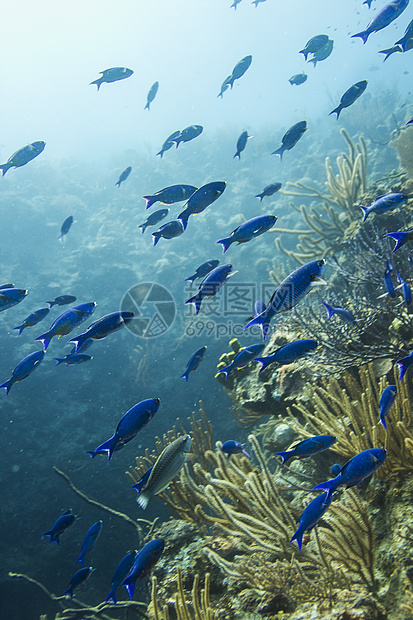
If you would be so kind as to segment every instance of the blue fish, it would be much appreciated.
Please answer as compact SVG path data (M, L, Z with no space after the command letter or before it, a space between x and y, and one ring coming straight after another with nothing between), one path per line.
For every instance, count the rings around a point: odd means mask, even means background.
M336 112L338 120L340 114L343 109L348 107L354 103L364 92L367 86L367 80L362 80L351 86L343 95L340 100L338 107L333 110L330 113L330 115Z
M248 132L247 131L243 131L239 137L237 141L237 145L236 146L237 150L234 156L234 158L238 157L240 161L240 158L241 152L245 149L247 142L248 138L252 136L248 136Z
M411 306L412 300L412 295L411 290L409 284L405 281L397 270L396 271L397 278L401 288L404 302L407 307Z
M255 196L260 198L260 203L264 197L268 197L272 195L280 190L282 186L282 184L277 182L277 183L270 184L266 186L262 192Z
M95 321L89 326L85 332L75 337L71 338L68 342L72 343L76 343L76 353L78 351L85 341L89 339L96 340L100 340L117 331L124 327L134 319L134 313L127 311L117 311L108 314Z
M332 501L332 495L329 496L327 492L318 496L310 502L301 515L299 526L291 539L290 544L295 540L297 541L299 551L301 551L302 545L302 540L305 530L309 531L315 527L330 505Z
M174 141L179 135L181 133L180 130L177 130L172 133L164 142L162 146L160 151L156 154L159 155L162 159L164 152L165 152L173 147L175 143Z
M253 359L262 364L260 371L260 373L264 370L271 364L275 362L281 365L291 364L303 357L308 353L315 350L318 346L318 342L310 339L302 339L293 341L282 346L269 356L265 356Z
M175 143L177 149L181 142L185 143L190 141L194 139L200 135L203 131L203 127L200 125L190 125L178 133L171 141Z
M120 174L119 178L115 185L116 186L120 187L121 183L125 181L127 179L131 172L132 168L133 167L129 166Z
M196 310L196 314L198 314L201 306L202 300L206 297L211 297L216 295L220 289L226 282L232 271L232 264L224 264L213 269L202 281L196 294L184 303L194 303Z
M70 303L74 303L76 301L76 297L72 295L62 295L57 297L52 301L46 301L46 303L48 303L51 309L54 305L62 306Z
M388 450L377 448L373 448L361 452L346 462L336 477L313 487L312 491L319 490L326 490L328 499L340 486L345 484L347 488L355 486L362 482L366 478L370 476L384 464Z
M398 364L399 370L399 377L398 381L400 382L404 377L407 371L413 362L413 353L410 354L410 355L400 359L396 361L397 366Z
M406 126L410 126L413 125L413 118L409 120L406 124Z
M60 546L60 537L65 531L67 529L75 523L76 516L72 514L71 509L69 509L60 516L55 522L50 530L43 534L43 536L50 536L50 543L55 543Z
M270 154L275 154L280 156L280 160L282 160L282 157L285 150L291 150L297 143L307 129L307 125L306 121L300 121L291 127L284 135L282 139L282 145L278 149Z
M133 70L123 67L113 67L100 72L99 72L102 76L89 84L97 84L97 90L99 90L102 83L111 83L128 78L133 74Z
M68 233L72 225L74 220L73 216L70 216L66 218L61 227L60 236L59 234L58 240L62 241L63 243L65 237Z
M178 215L178 219L182 222L184 229L186 229L189 216L193 214L198 214L202 212L222 195L226 187L226 182L220 181L215 181L204 185L197 190L192 194L187 202L183 211Z
M337 315L344 323L350 324L355 322L355 318L350 311L342 307L334 307L323 301L322 300L322 304L326 307L328 314L328 319L330 319L333 315Z
M265 311L253 319L246 325L244 329L256 324L262 325L263 339L265 340L267 336L271 319L277 314L283 312L287 311L295 307L317 282L320 282L320 278L324 271L325 267L325 259L316 261L312 261L299 267L283 280L283 281L275 290Z
M301 85L306 82L306 81L308 77L303 71L302 73L293 75L289 80L288 80L291 85Z
M172 204L186 200L198 189L196 187L189 185L177 184L162 189L152 195L146 195L142 197L147 201L146 209L150 208L154 204L159 201L164 204ZM170 145L174 145L172 141Z
M184 226L180 220L175 220L167 223L162 226L158 231L152 233L153 240L153 244L155 247L161 238L167 239L171 239L181 235L185 230Z
M185 372L181 376L180 378L184 378L187 383L189 373L195 371L198 367L204 358L205 353L208 347L204 346L199 349L193 354L188 362Z
M68 334L91 316L96 308L96 302L86 302L67 310L56 319L49 330L36 338L35 341L42 341L44 352L47 349L53 337L58 336L59 338Z
M126 555L121 561L118 565L113 575L111 584L111 588L105 602L112 600L115 605L117 604L116 593L117 589L121 586L123 582L131 570L137 554L137 551L134 550Z
M93 358L87 354L75 353L67 355L63 358L53 358L56 362L56 366L63 363L67 365L78 365L89 361Z
M277 455L282 457L282 465L287 464L291 459L296 458L300 459L303 458L307 458L320 453L328 449L337 441L337 437L329 435L321 435L308 438L292 446L291 450L276 453Z
M393 268L391 264L389 259L387 259L386 265L386 269L384 273L384 283L386 291L386 295L393 299L396 297L396 293L392 279L391 273L393 270Z
M232 71L231 76L228 77L226 82L232 89L235 80L243 76L252 63L252 55L248 55L241 59L235 66Z
M81 551L79 556L75 563L81 563L82 567L84 567L86 553L90 551L93 547L97 540L100 534L102 527L102 521L100 520L92 525L86 534L82 543Z
M143 224L138 227L142 229L142 233L143 235L147 227L156 225L158 223L164 219L168 214L169 213L169 209L160 209L150 214L146 220Z
M237 354L232 362L226 367L218 371L218 374L222 373L225 375L225 379L227 379L230 373L235 369L241 369L246 367L264 348L265 344L255 344L241 349Z
M0 385L0 388L6 388L6 396L8 395L13 385L18 382L28 377L39 365L43 361L45 353L44 351L37 351L28 355L21 360L17 365L13 371L11 377L6 381Z
M6 163L0 165L0 170L2 170L2 176L4 176L10 168L14 168L21 167L25 165L31 161L40 154L41 154L45 147L45 141L36 141L19 149L14 153L10 156Z
M407 50L412 48L410 47L413 37L413 20L411 20L405 30L403 37L396 41L395 44L401 46L403 52L409 51Z
M0 289L0 312L5 310L18 304L27 296L29 291L26 289L19 289L12 287L9 288L5 287Z
M397 396L397 389L395 385L388 385L383 391L380 397L379 405L380 413L380 421L385 429L387 430L386 416L389 414Z
M190 281L192 284L195 279L204 278L211 271L218 266L220 261L216 259L212 259L214 260L207 261L202 264L198 267L193 275L185 279L185 281Z
M120 420L113 436L95 449L93 452L89 452L92 459L96 453L98 453L104 450L108 455L109 462L116 448L119 444L124 445L133 439L139 431L143 429L153 417L158 410L160 402L159 399L147 399L138 403L129 410Z
M392 238L397 242L393 249L392 253L396 252L399 249L406 244L409 240L413 239L413 230L407 230L409 231L393 232L387 233L383 236Z
M32 313L26 317L22 323L18 326L13 328L13 330L19 330L19 336L25 328L33 326L37 324L46 317L49 312L49 308L41 308Z
M132 569L128 577L123 581L122 586L127 589L130 600L132 600L134 594L136 581L146 576L153 568L160 558L163 552L165 544L163 539L155 539L145 544L136 557L133 563Z
M405 203L409 197L402 193L390 193L377 198L371 205L367 207L360 205L364 215L363 222L367 219L368 215L372 213L376 215L380 215L385 213Z
M223 245L223 255L228 249L232 243L237 242L237 244L245 243L258 236L270 230L277 220L277 217L273 215L264 215L255 217L246 221L234 230L229 237L228 236L216 242Z
M150 105L154 100L157 94L159 87L159 83L157 80L151 87L147 95L147 101L144 109L149 111L150 109Z
M83 568L78 571L72 576L69 587L63 594L63 596L67 596L72 599L74 590L80 586L89 578L93 571L92 567L86 567L88 568Z
M329 39L328 35L321 34L323 35L315 35L308 41L303 49L298 52L303 54L306 61L309 54L313 54L323 48L328 43Z
M191 445L191 438L188 434L179 437L167 445L158 457L154 464L132 488L136 490L137 494L137 503L142 509L146 509L149 503L152 498L166 489L172 480L179 472L187 460L187 455L190 451Z
M409 3L409 0L393 0L384 7L372 18L365 30L351 36L353 37L359 37L363 40L363 44L365 44L370 34L378 31L386 27L396 19L407 7Z
M250 456L244 449L240 442L238 442L234 440L228 440L222 444L221 450L229 456L230 455L235 454L242 453L248 458L250 458Z

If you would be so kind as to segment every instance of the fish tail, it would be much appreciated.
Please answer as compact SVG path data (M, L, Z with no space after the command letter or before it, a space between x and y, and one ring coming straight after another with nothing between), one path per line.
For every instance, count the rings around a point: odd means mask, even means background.
M73 596L73 590L72 586L68 586L70 587L63 593L63 596L68 596L71 600Z
M85 554L82 549L80 554L75 563L75 564L80 563L83 568L84 568L85 564Z
M311 58L313 59L308 60L308 63L311 63L312 62L314 66L315 67L316 67L317 61L317 59L315 58Z
M219 374L221 373L225 375L225 380L227 380L230 372L230 366L228 366L224 368L220 370L219 370L217 374Z
M151 206L157 201L153 200L153 196L147 195L149 196L143 196L143 200L144 198L147 202L146 206L145 208L147 209L151 207ZM160 153L158 153L158 155L161 154L161 158L162 156L162 154Z
M89 454L91 459L95 458L96 454L96 452L94 451L86 451L87 454Z
M0 168L2 171L2 176L6 176L5 175L10 168L12 167L11 164L6 164L8 163L1 165L0 164Z
M144 510L146 509L148 505L151 498L144 492L140 493L138 489L136 489L138 493L137 502L140 507Z
M75 347L75 353L77 353L84 342L86 338L85 337L82 333L78 336L73 338L68 341L70 343L74 343Z
M49 346L51 339L47 332L43 334L34 339L36 340L34 341L38 341L42 342L43 346L43 350L46 351L48 346Z
M44 536L49 536L49 542L51 543L55 542L58 546L60 543L59 537L57 534L56 537L53 533L53 530L51 530L41 535Z
M196 278L191 276L191 277L186 278L185 281L189 281L192 284Z
M302 545L302 540L304 533L305 530L300 525L296 532L294 534L290 541L290 543L291 545L295 539L297 542L299 551L301 551Z
M365 222L368 216L369 212L369 208L362 205L359 205L363 212L363 222Z
M284 147L282 146L278 148L278 149L271 153L272 154L279 155L280 157L281 162L282 160L283 153L284 151Z
M185 381L188 382L188 376L189 372L187 369L181 376L180 378L185 378Z
M147 227L147 225L146 227L143 223L143 225L140 225L139 228L142 228L142 233L143 235L145 231Z
M53 358L56 362L56 366L61 364L65 362L65 358Z
M254 358L253 361L256 361L262 364L261 369L260 367L259 373L263 372L272 362L274 360L269 360L265 358Z
M188 222L189 214L187 214L185 210L179 214L177 219L180 220L183 226L184 230L186 230Z
M135 582L133 578L127 577L122 584L127 590L128 591L129 599L132 600L134 595L135 587Z
M329 115L336 113L337 115L337 119L339 118L340 112L341 112L343 108L342 109L341 103L340 105L329 113Z
M263 196L262 194L259 194L254 197L259 197L260 198L260 202L262 202Z
M19 334L18 334L19 336L22 332L24 328L24 327L25 326L22 325L18 326L12 329L15 330L19 330Z
M332 306L325 302L322 302L322 303L325 307L327 309L328 315L328 319L330 319L335 313L335 311Z
M284 465L292 458L291 451L286 451L282 452L279 452L275 454L279 456L282 458L282 465Z
M115 605L117 604L116 593L116 589L114 588L112 588L109 593L107 598L106 598L105 602L112 600Z
M91 82L90 85L95 84L96 84L97 88L97 92L98 90L99 92L100 86L102 82L101 78L99 78L96 80Z
M319 490L327 491L327 495L324 503L326 503L330 498L339 485L339 481L337 481L337 477L317 485L310 490L314 491Z
M147 110L149 111L150 110L150 106L149 102L145 105L144 110L148 109Z
M199 293L196 294L196 295L186 301L185 303L193 303L195 306L196 310L196 314L198 314L201 306L202 299L199 295Z
M119 181L115 183L115 187L116 186L120 187L120 181Z
M11 382L11 379L7 380L7 381L0 385L0 389L3 388L7 389L6 390L6 396L8 395L14 382Z
M49 307L52 308L55 304L57 302L53 301L46 301L47 304L49 304Z
M380 415L380 422L383 426L386 431L387 429L387 424L385 418L385 416L384 415Z
M232 241L231 237L226 237L228 238L224 238L216 242L219 244L222 244L223 248L223 255L227 251L232 243Z
M304 57L305 61L307 61L308 53L308 52L303 51L305 50L300 50L299 53L302 53Z
M396 244L392 251L392 253L396 252L398 249L407 243L408 239L408 235L402 232L391 232L393 233L388 233L383 236L388 237L389 237L393 238L396 242Z
M399 368L399 377L398 381L400 382L404 377L407 371L412 363L412 359L408 359L410 358L408 357L396 361L396 363Z
M363 44L365 44L366 43L368 38L371 33L367 31L362 31L351 36L351 38L359 37L363 40Z
M240 152L237 151L235 155L232 157L234 158L238 157L240 161Z
M153 240L153 245L156 246L159 241L161 237L161 235L157 232L153 233L152 232Z

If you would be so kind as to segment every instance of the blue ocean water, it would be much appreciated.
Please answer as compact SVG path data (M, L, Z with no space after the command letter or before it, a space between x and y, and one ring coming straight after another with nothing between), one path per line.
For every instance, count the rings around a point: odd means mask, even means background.
M52 340L42 365L29 377L13 387L7 399L0 393L1 433L2 561L0 611L7 620L30 620L57 610L34 587L8 579L7 571L26 573L44 583L54 594L66 590L84 533L102 514L75 497L53 470L53 465L69 474L77 486L97 500L131 515L168 518L169 512L156 497L144 515L139 512L125 473L137 454L154 447L154 436L167 432L179 418L184 422L202 399L218 439L244 440L246 432L235 427L230 411L233 404L214 377L219 358L236 336L244 346L260 341L259 335L242 331L256 301L274 290L269 271L287 260L277 250L271 232L242 246L232 246L224 256L217 242L246 219L265 214L277 215L280 228L295 228L298 222L287 196L278 193L259 202L255 196L271 183L303 180L324 189L326 156L333 161L345 148L339 131L343 126L355 140L360 134L370 141L369 179L373 180L398 167L396 152L387 145L393 132L411 117L411 59L408 53L392 55L384 64L379 50L390 47L401 36L412 17L411 5L390 27L372 35L366 44L349 36L363 29L383 4L375 0L370 10L358 0L346 3L296 0L281 7L273 0L254 6L244 0L234 9L229 1L168 1L72 4L70 8L46 1L34 9L30 2L5 4L2 46L12 60L1 67L4 97L0 103L2 163L23 145L45 139L46 150L26 166L10 170L0 182L0 280L30 290L24 302L0 314L0 379L5 382L18 362L40 346L34 341L66 307L54 307L44 321L18 335L13 329L29 314L59 294L74 294L78 302L97 301L93 320L119 309L146 284L161 286L166 297L145 299L140 311L154 323L152 333L140 338L126 328L92 345L92 361L80 366L55 366L53 359L69 353L68 337ZM191 217L185 234L153 246L150 227L143 235L138 227L160 204L146 211L143 196L179 182L199 187L216 179L227 182L224 194L203 213ZM138 544L127 527L105 515L102 536L92 555L96 574L85 598L93 603L104 599L115 566L124 552ZM108 464L103 456L90 460L86 454L112 435L120 418L135 403L146 398L160 398L161 408L148 426ZM185 301L197 291L198 280L192 287L185 281L203 261L215 259L231 263L236 273L212 302L205 302L198 317ZM312 67L298 52L312 36L323 33L335 41L331 56ZM63 537L60 548L40 537L69 506L80 519ZM204 126L201 136L156 156L168 134L195 123ZM366 92L337 119L329 114L345 91L361 79L369 80ZM309 129L281 161L274 152L289 127L305 118ZM91 83L105 67L129 66L135 73L123 81L103 84L98 91ZM239 60L251 53L251 68L218 98L221 85ZM180 378L191 355L204 344L208 347L204 361L186 383ZM161 86L149 112L144 110L147 92L156 79ZM234 158L237 140L245 129L251 135L239 160ZM58 241L61 224L71 214L75 222L63 242ZM309 79L300 86L291 86L287 79L304 70ZM183 202L169 206L168 222L183 210ZM132 173L118 188L115 184L127 165ZM161 305L170 299L174 309L164 318ZM9 54L14 32L19 32L17 50ZM285 239L284 245L293 251L295 243Z

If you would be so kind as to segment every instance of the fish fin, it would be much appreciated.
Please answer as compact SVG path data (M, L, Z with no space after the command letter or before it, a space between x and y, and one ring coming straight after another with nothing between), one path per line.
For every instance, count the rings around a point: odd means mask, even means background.
M188 382L188 376L189 372L187 371L185 371L181 376L180 378L185 378L185 381Z
M34 339L36 340L34 341L38 341L42 342L44 352L46 351L50 343L51 339L47 332L43 334Z
M3 388L7 389L6 390L6 396L8 395L14 382L10 383L11 379L8 380L4 382L4 383L0 385L0 389Z
M297 542L299 551L301 551L302 545L302 540L304 532L300 525L296 532L294 534L290 541L290 543L291 545L295 539Z
M404 377L406 373L412 362L412 360L408 358L410 357L406 357L396 361L396 363L399 368L399 377L398 382L400 382ZM410 360L406 362L406 360Z
M143 235L146 229L148 227L146 226L143 224L138 227L142 229L142 233Z
M65 358L53 358L56 362L56 366L61 364L65 362Z
M97 454L97 452L95 451L86 451L87 454L89 454L91 459L95 458L95 457Z
M148 505L151 498L151 497L143 493L146 493L144 492L140 493L139 494L136 501L137 501L138 505L144 510L146 509Z
M199 298L199 293L196 294L196 295L186 301L185 303L192 303L195 305L196 311L196 315L198 314L201 306L202 300L202 298Z
M369 214L369 207L363 206L364 205L359 205L363 212L363 222L365 222Z
M341 112L343 108L342 109L341 103L340 105L329 113L329 115L336 113L337 115L337 119L339 118L340 112Z
M283 153L284 151L284 147L282 146L278 148L278 149L271 153L272 154L279 155L280 157L281 162L282 160Z
M84 568L85 564L85 559L83 551L81 551L81 552L75 563L75 564L80 563L83 568Z
M385 418L385 416L380 415L380 420L379 420L380 422L383 426L386 431L387 429L387 424Z
M154 233L152 233L153 241L153 245L156 246L159 241L161 237L161 235L156 232Z
M22 332L24 328L24 327L25 326L22 325L18 326L12 329L15 330L19 330L19 334L18 334L19 336Z
M325 482L319 484L313 487L311 490L312 491L320 490L327 491L327 495L324 503L326 503L330 498L337 488L339 481L337 481L338 476L340 476L340 474L335 478L331 479Z
M217 241L218 244L222 244L223 248L223 255L226 252L232 243L231 237L227 237Z
M350 36L352 37L351 38L359 37L363 40L363 44L365 44L368 38L371 33L366 31L363 31Z
M237 151L235 155L232 157L234 158L238 157L240 161L240 153Z
M123 580L122 586L126 588L129 596L129 599L132 600L134 595L135 589L135 583L134 578L127 577L124 581Z
M328 315L328 319L330 319L335 313L335 311L332 306L327 303L323 301L322 302L322 303L325 307L327 309Z
M109 593L107 598L106 598L105 602L109 602L111 599L115 605L117 604L116 593L116 589L114 588L112 588Z
M217 375L221 374L221 373L225 375L225 380L227 380L230 372L230 366L228 366L218 371Z
M383 236L385 237L389 237L395 240L396 244L392 251L392 253L396 252L399 248L406 244L408 240L409 240L408 235L403 232L390 232L392 233L387 233Z
M261 369L260 367L259 373L263 372L272 362L273 364L273 360L270 360L270 362L267 358L263 357L261 358L254 358L253 361L256 361L262 364Z
M2 170L2 177L5 176L6 172L13 166L7 164L0 165L0 169Z
M293 456L291 452L293 451L286 451L282 452L275 453L282 458L282 465L285 465L288 461L292 459Z
M143 196L143 200L144 198L147 202L145 209L147 209L151 207L151 206L157 201L153 200L153 196L149 195L145 196ZM158 155L160 154L159 152Z

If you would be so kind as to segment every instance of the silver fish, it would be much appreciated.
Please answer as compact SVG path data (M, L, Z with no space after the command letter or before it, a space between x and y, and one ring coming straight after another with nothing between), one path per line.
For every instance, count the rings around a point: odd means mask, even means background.
M171 481L179 472L186 460L186 453L190 451L191 439L190 435L183 435L175 440L164 448L151 469L148 477L148 471L139 482L132 487L136 489L138 494L137 501L141 508L146 509L149 502L152 497L160 493L167 488Z

